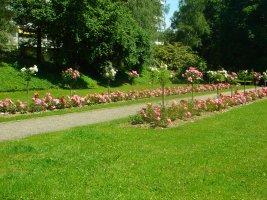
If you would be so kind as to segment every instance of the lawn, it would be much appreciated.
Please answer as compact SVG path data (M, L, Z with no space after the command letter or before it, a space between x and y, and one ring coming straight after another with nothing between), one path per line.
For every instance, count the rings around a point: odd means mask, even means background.
M266 110L267 100L235 108L228 112L218 114L178 127L167 129L142 129L129 127L126 120L120 120L89 126L75 128L65 131L36 136L16 141L0 143L0 199L266 199L267 193L267 115Z

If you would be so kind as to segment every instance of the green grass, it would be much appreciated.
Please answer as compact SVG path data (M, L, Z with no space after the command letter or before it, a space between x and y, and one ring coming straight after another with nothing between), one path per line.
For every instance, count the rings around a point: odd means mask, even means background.
M25 82L22 76L21 77L21 73L10 65L5 63L0 63L0 91L10 91L25 90L26 86ZM33 77L31 83L31 88L34 89L41 89L54 88L57 87L50 82L44 79L39 78L37 77Z
M18 97L21 95L18 95L26 92L21 92L26 90L26 83L19 70L19 67L17 66L1 62L0 65L0 89L1 95L0 97L9 98L11 98L5 95L11 95L11 97ZM56 74L54 73L48 72L44 69L39 69L39 72L35 75L37 76L33 76L29 86L31 90L48 90L62 87L64 86L62 78L60 74ZM97 87L97 82L89 77L83 74L81 74L81 78L77 81L76 85L83 88L92 88ZM34 93L33 91L32 94Z
M132 199L227 199L266 199L267 193L267 116L266 112L267 100L235 108L228 112L220 114L178 127L167 129L142 129L129 127L125 124L127 120L122 120L71 129L66 131L37 136L12 142L4 142L0 144L0 199Z

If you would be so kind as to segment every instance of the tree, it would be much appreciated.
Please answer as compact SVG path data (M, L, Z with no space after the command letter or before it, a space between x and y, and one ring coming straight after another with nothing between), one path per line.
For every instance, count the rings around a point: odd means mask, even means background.
M179 6L180 4L180 9L174 13L173 17L172 18L172 25L171 25L174 30L175 35L176 37L176 41L181 41L185 45L190 46L194 48L201 47L202 45L202 37L205 35L209 35L210 33L210 28L208 23L207 22L203 12L205 8L205 1L203 0L181 0Z
M54 17L51 8L51 1L47 0L36 0L32 1L24 0L12 0L12 9L15 11L16 15L14 19L21 29L25 32L31 33L32 37L36 39L35 40L34 43L29 45L35 46L36 44L36 53L37 63L40 63L42 59L42 40L47 33L48 35L48 29L49 25Z
M70 0L60 1L52 0L51 3L54 14L56 16L51 24L54 29L49 35L57 50L57 56L62 58L61 62L69 64L82 66L81 70L93 72L99 71L100 66L107 61L111 61L114 67L123 71L127 70L140 68L148 55L150 51L150 43L149 38L145 31L140 27L125 8L119 4L104 0L89 0L91 1Z
M191 48L192 47L182 45L182 43L170 43L160 46L155 47L154 57L162 62L175 69L179 69L179 71L183 71L181 70L187 68L190 66L196 66L201 60L197 54L195 54Z
M267 32L267 4L266 0L250 0L252 1L242 0L238 1L234 0L182 0L180 6L179 11L176 12L173 18L172 29L174 35L176 36L174 40L183 42L185 44L189 45L208 61L209 65L215 68L222 66L228 69L235 70L245 68L253 68L258 67L254 70L263 70L267 60L266 51L267 53L267 40L266 36Z
M114 2L118 2L128 9L130 10L130 12L139 25L141 27L150 35L152 40L156 40L154 39L156 38L158 33L158 29L163 25L164 21L163 17L164 13L165 12L160 0L113 0Z
M0 10L0 50L5 50L7 46L6 47L7 43L11 40L11 34L14 30L15 32L15 27L13 23L12 22L13 13L11 9L10 8L10 4L9 0L0 0L0 5L1 3Z

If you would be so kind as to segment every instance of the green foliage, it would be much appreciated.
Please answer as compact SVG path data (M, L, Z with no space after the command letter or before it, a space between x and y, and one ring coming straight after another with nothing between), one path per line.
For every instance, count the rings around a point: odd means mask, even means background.
M178 27L177 31L175 33L176 39L174 40L178 41L182 41L184 45L190 46L193 47L198 47L202 46L202 37L210 34L210 27L207 21L203 12L204 12L205 6L205 1L203 0L181 0L180 3L180 9L174 13L172 20L172 27L176 29Z
M37 63L40 64L42 60L42 46L45 44L41 41L50 33L51 29L49 30L50 25L54 18L54 13L51 7L51 1L43 0L36 0L32 1L24 0L11 0L11 5L16 14L14 19L17 24L23 32L29 33L23 36L28 38L24 45L23 43L20 45L26 46L35 47Z
M172 22L172 41L180 41L198 51L200 55L208 61L209 66L215 70L217 65L233 71L237 71L241 69L250 69L254 68L255 71L264 71L267 60L266 56L267 46L267 41L266 37L267 31L267 20L266 16L267 4L266 0L249 1L223 0L181 0L179 11L174 14Z
M266 113L267 101L261 101L220 114L212 116L177 127L163 130L159 129L134 128L125 125L126 121L116 121L70 129L54 133L44 134L15 141L0 143L0 164L1 168L0 189L0 199L62 199L63 195L65 199L193 199L265 199L267 194L266 187L266 160L267 122Z
M129 9L131 14L135 20L136 20L140 27L144 30L150 35L153 40L155 40L158 34L157 32L160 26L162 26L164 22L163 19L164 9L161 4L159 0L141 0L143 1L135 0L114 0L115 2L119 2L128 9Z
M7 43L13 40L12 39L11 33L14 32L15 32L15 27L11 20L12 20L13 15L13 11L11 10L9 6L10 0L0 0L0 39L0 51L7 50L8 48Z
M100 71L100 66L102 66L105 61L111 61L116 68L123 71L140 68L146 59L150 51L150 42L149 37L136 22L128 11L123 6L103 0L86 1L72 0L74 1L56 2L52 2L52 6L57 17L53 21L53 27L57 27L59 31L53 31L50 35L52 41L56 41L59 47L57 53L58 58L61 58L61 62L66 62L70 64L78 63L81 67L81 71L88 71L95 73Z
M198 55L194 52L192 51L191 47L182 45L182 43L174 42L176 43L169 43L165 45L160 45L155 47L154 57L158 60L165 63L172 68L177 69L184 69L189 67L190 66L197 66L197 65L201 60Z
M26 89L26 85L25 80L20 71L16 69L12 66L6 63L0 63L0 90L1 92L6 91L17 91L24 90ZM31 90L39 90L53 88L63 87L64 86L60 83L63 81L59 75L51 74L46 74L45 76L44 72L40 71L40 74L38 71L37 75L31 78L30 87ZM98 87L97 82L84 74L81 74L81 76L77 81L75 84L76 89L77 88L94 88ZM57 79L57 82L53 84L49 80L52 78ZM56 77L51 77L51 76L55 76Z
M88 76L85 76L87 75L81 73L80 76L80 78L76 80L76 88L97 88L98 86L97 81L93 79Z
M25 80L20 71L18 71L11 66L11 65L4 63L0 63L0 75L1 73L0 80L1 84L0 85L0 91L11 91L24 90L26 89ZM31 80L30 85L30 89L43 89L54 88L57 87L45 79L41 79L37 77L32 77Z

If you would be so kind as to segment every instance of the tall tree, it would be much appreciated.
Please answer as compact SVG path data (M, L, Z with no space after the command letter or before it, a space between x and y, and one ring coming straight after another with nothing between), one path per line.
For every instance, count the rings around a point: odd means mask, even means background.
M175 30L176 40L182 42L186 45L188 45L194 48L196 48L202 46L202 37L210 34L210 27L206 20L206 19L203 12L205 8L205 0L181 0L179 4L180 5L180 9L174 13L172 20L172 28Z
M148 35L144 31L136 22L125 8L117 3L112 3L111 1L101 0L68 0L62 1L52 0L51 4L56 16L52 23L51 23L54 29L49 35L58 51L57 56L61 55L62 61L69 64L76 64L83 67L83 70L87 70L94 72L106 61L111 61L115 67L124 70L134 68L140 68L150 51L150 43Z
M51 8L51 1L47 0L36 0L32 1L26 0L12 0L12 7L16 14L15 20L16 22L22 30L26 32L31 33L36 40L36 53L37 63L40 63L42 59L42 38L44 38L45 34L48 34L48 30L47 28L51 22L52 18L54 17Z
M0 38L0 50L2 50L6 49L7 45L6 47L7 43L11 40L11 34L14 30L15 32L15 27L13 23L12 24L12 19L13 13L11 9L10 8L10 1L8 0L0 0Z
M266 65L267 57L267 39L266 35L267 31L267 4L266 0L238 0L183 0L180 5L180 9L175 13L172 24L174 33L177 41L181 41L186 44L188 44L195 49L205 58L206 58L209 64L215 66L222 66L228 68L256 68L256 70L260 70Z
M150 34L153 40L157 37L157 33L158 29L162 27L164 22L163 19L164 12L164 8L161 2L161 0L112 0L115 2L119 2L129 9L133 17L144 30Z

